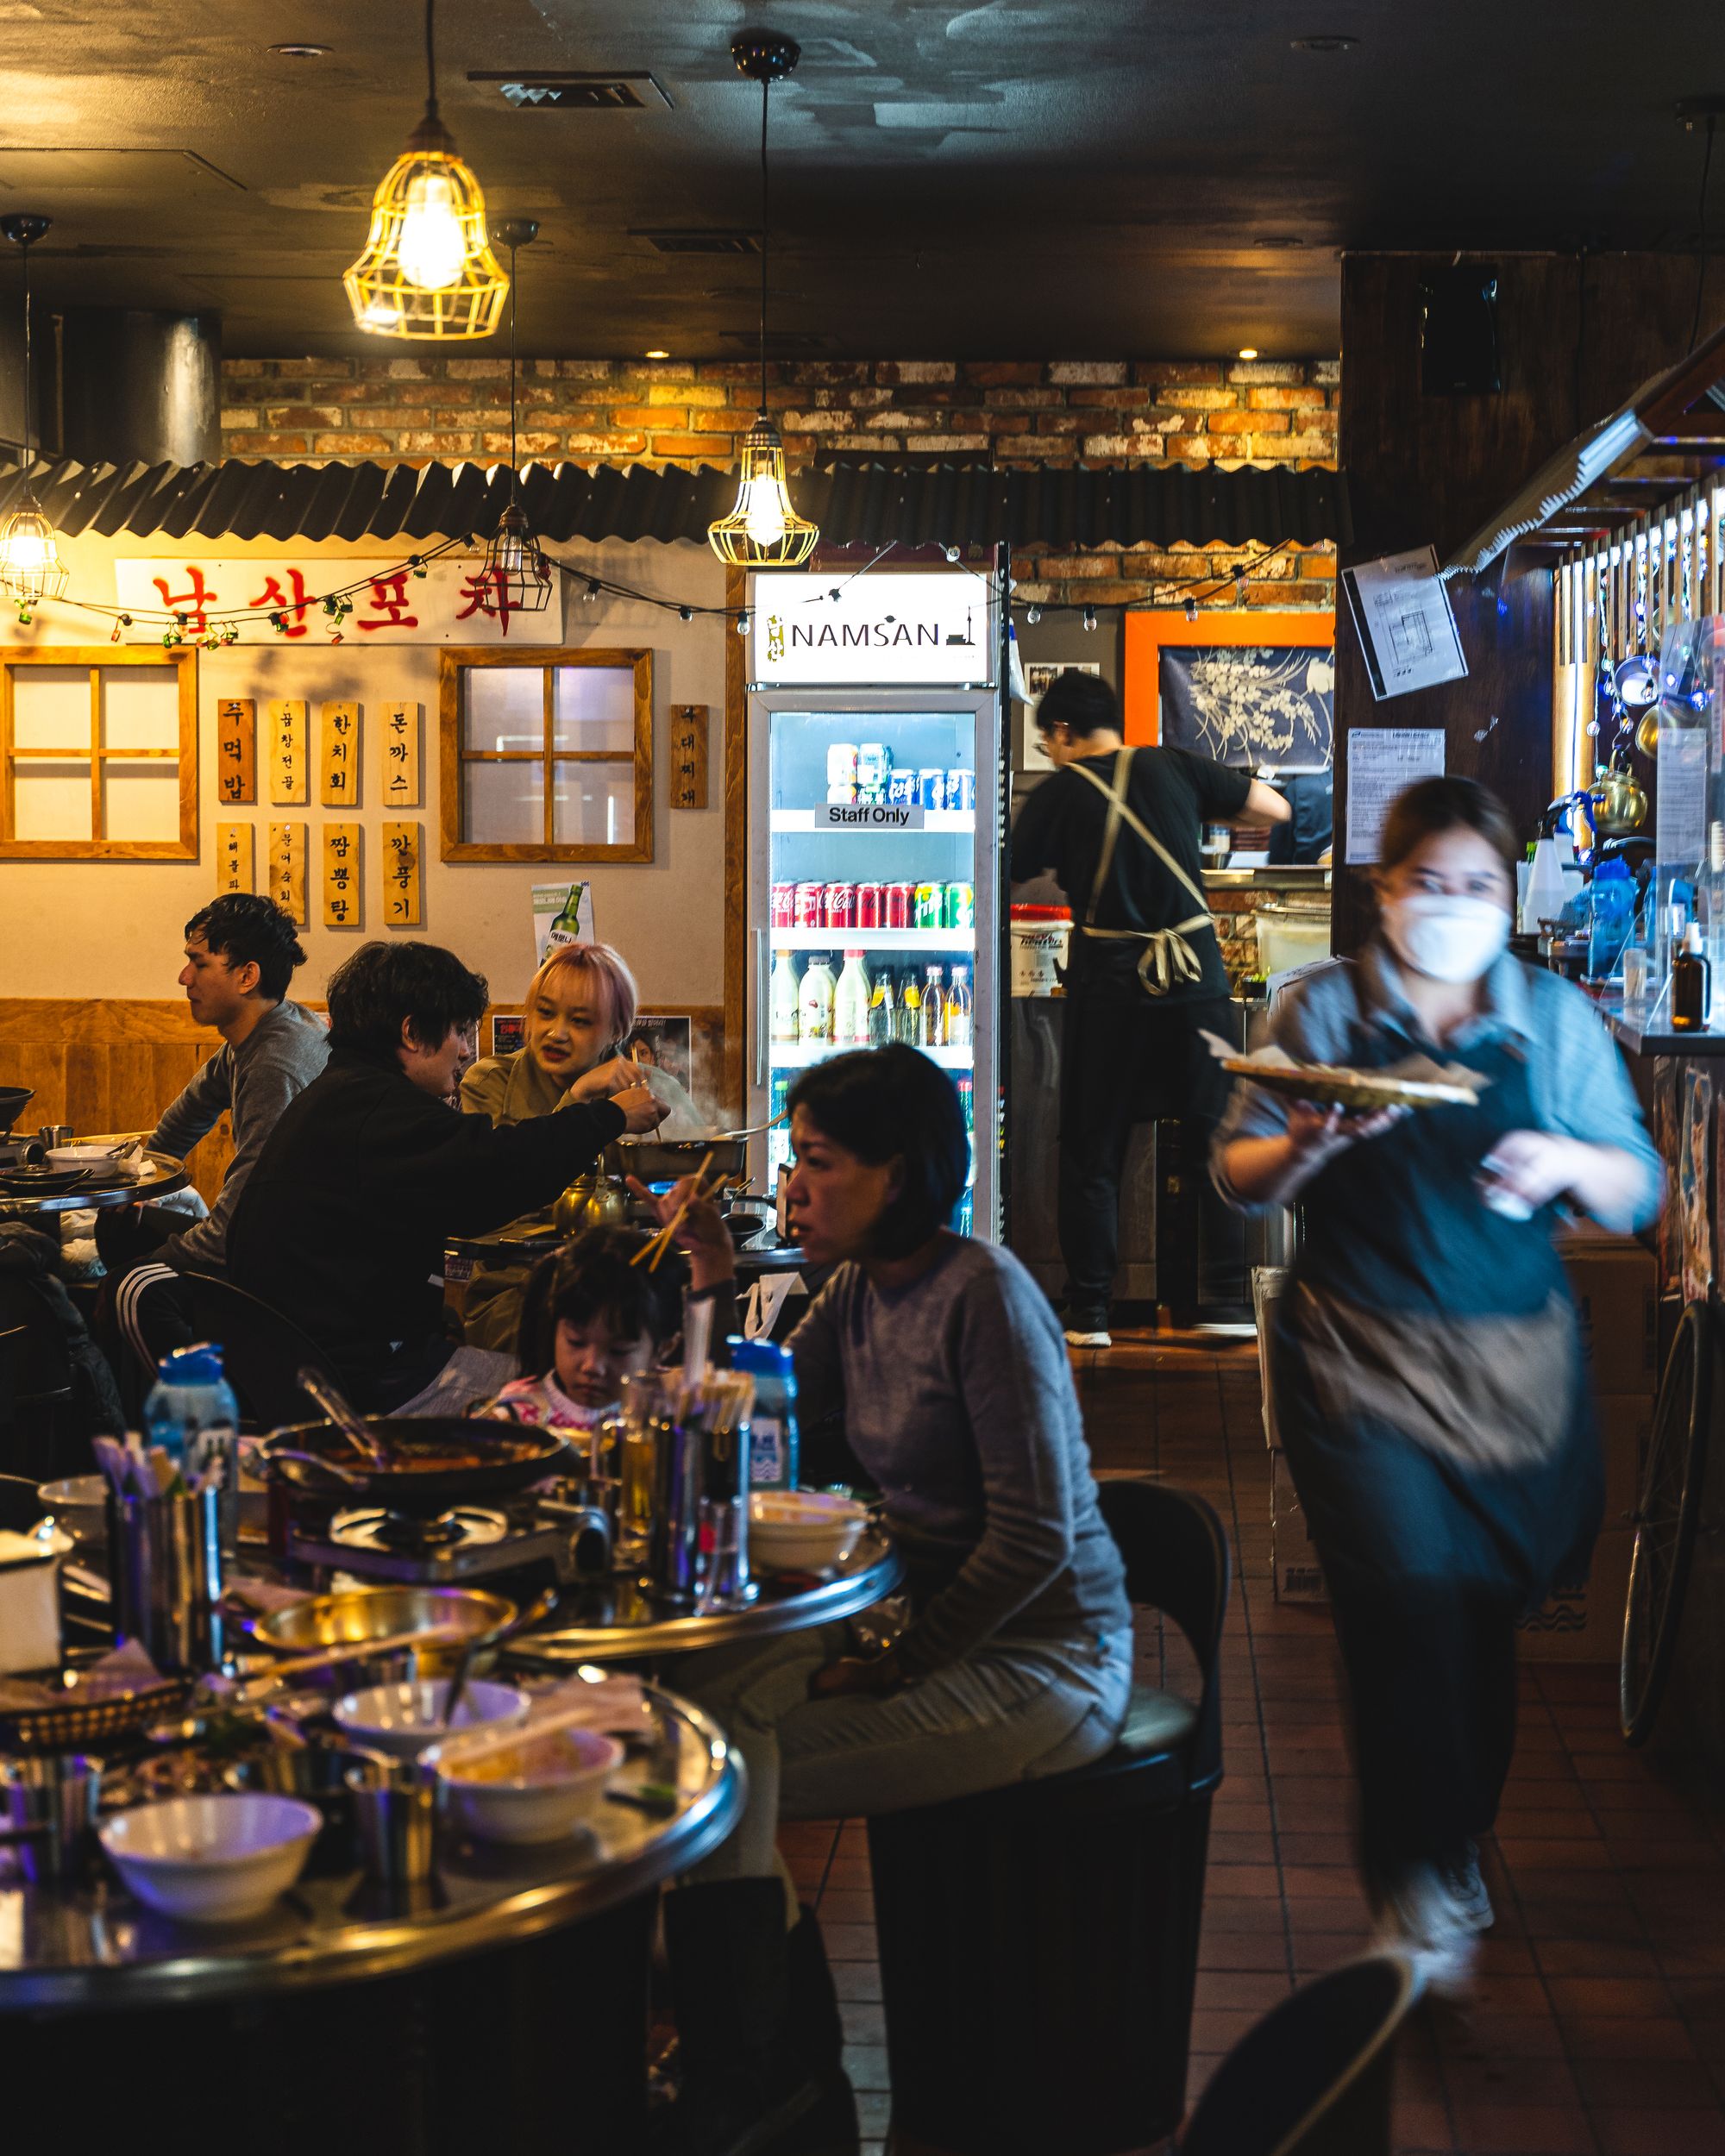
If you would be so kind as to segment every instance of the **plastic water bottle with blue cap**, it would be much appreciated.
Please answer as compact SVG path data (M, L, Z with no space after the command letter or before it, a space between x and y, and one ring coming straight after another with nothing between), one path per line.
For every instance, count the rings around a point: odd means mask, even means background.
M752 1489L792 1490L798 1487L799 1435L796 1410L797 1388L793 1358L788 1349L772 1341L733 1336L727 1341L733 1369L754 1377L754 1402L750 1419L750 1482Z
M232 1551L237 1532L239 1410L235 1395L225 1376L220 1345L201 1343L172 1351L160 1360L157 1381L146 1398L143 1412L147 1444L161 1447L189 1486L195 1489L209 1470L219 1466L221 1538L223 1548Z

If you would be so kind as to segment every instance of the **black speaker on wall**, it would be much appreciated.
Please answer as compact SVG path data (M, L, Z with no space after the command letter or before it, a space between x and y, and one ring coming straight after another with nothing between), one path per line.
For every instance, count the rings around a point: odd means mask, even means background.
M1421 285L1421 394L1427 396L1497 393L1502 388L1497 319L1498 279L1495 266L1474 263L1457 266L1427 274Z

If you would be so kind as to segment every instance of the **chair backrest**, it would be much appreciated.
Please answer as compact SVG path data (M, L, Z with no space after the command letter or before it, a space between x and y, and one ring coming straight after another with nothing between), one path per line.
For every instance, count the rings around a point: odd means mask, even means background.
M1220 1649L1231 1583L1231 1554L1226 1532L1214 1509L1197 1494L1158 1482L1113 1476L1099 1482L1100 1508L1125 1564L1128 1598L1137 1606L1156 1608L1176 1620L1191 1647L1202 1675L1203 1692L1193 1739L1192 1784L1201 1787L1220 1770Z
M1384 1951L1345 1965L1302 1987L1255 2025L1222 2061L1176 2145L1178 2156L1390 2156L1393 2038L1419 1993L1414 1965L1402 1954Z
M304 1418L313 1412L298 1384L298 1371L307 1364L333 1376L331 1357L297 1326L267 1303L221 1278L190 1273L184 1275L196 1336L221 1344L225 1372L238 1397L243 1420L263 1428Z

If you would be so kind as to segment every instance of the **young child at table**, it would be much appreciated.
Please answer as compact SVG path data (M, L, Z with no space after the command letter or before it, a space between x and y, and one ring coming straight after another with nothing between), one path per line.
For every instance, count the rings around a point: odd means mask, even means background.
M581 1428L593 1426L618 1404L622 1378L645 1371L662 1361L681 1331L687 1264L675 1250L668 1251L656 1269L630 1262L650 1238L640 1232L615 1228L591 1230L536 1266L524 1290L518 1340L524 1375L502 1388L494 1405L521 1423Z

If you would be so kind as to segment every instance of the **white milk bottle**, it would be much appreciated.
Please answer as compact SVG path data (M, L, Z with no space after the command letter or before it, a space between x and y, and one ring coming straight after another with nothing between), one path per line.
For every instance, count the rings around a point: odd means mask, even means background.
M771 1040L776 1044L795 1044L800 1037L799 1010L799 979L790 951L776 950L771 977Z
M833 1040L835 987L829 961L825 956L813 956L802 977L799 995L799 1037L801 1043L831 1044Z
M837 1047L866 1047L869 1042L870 984L862 950L846 950L834 997L833 1037Z

